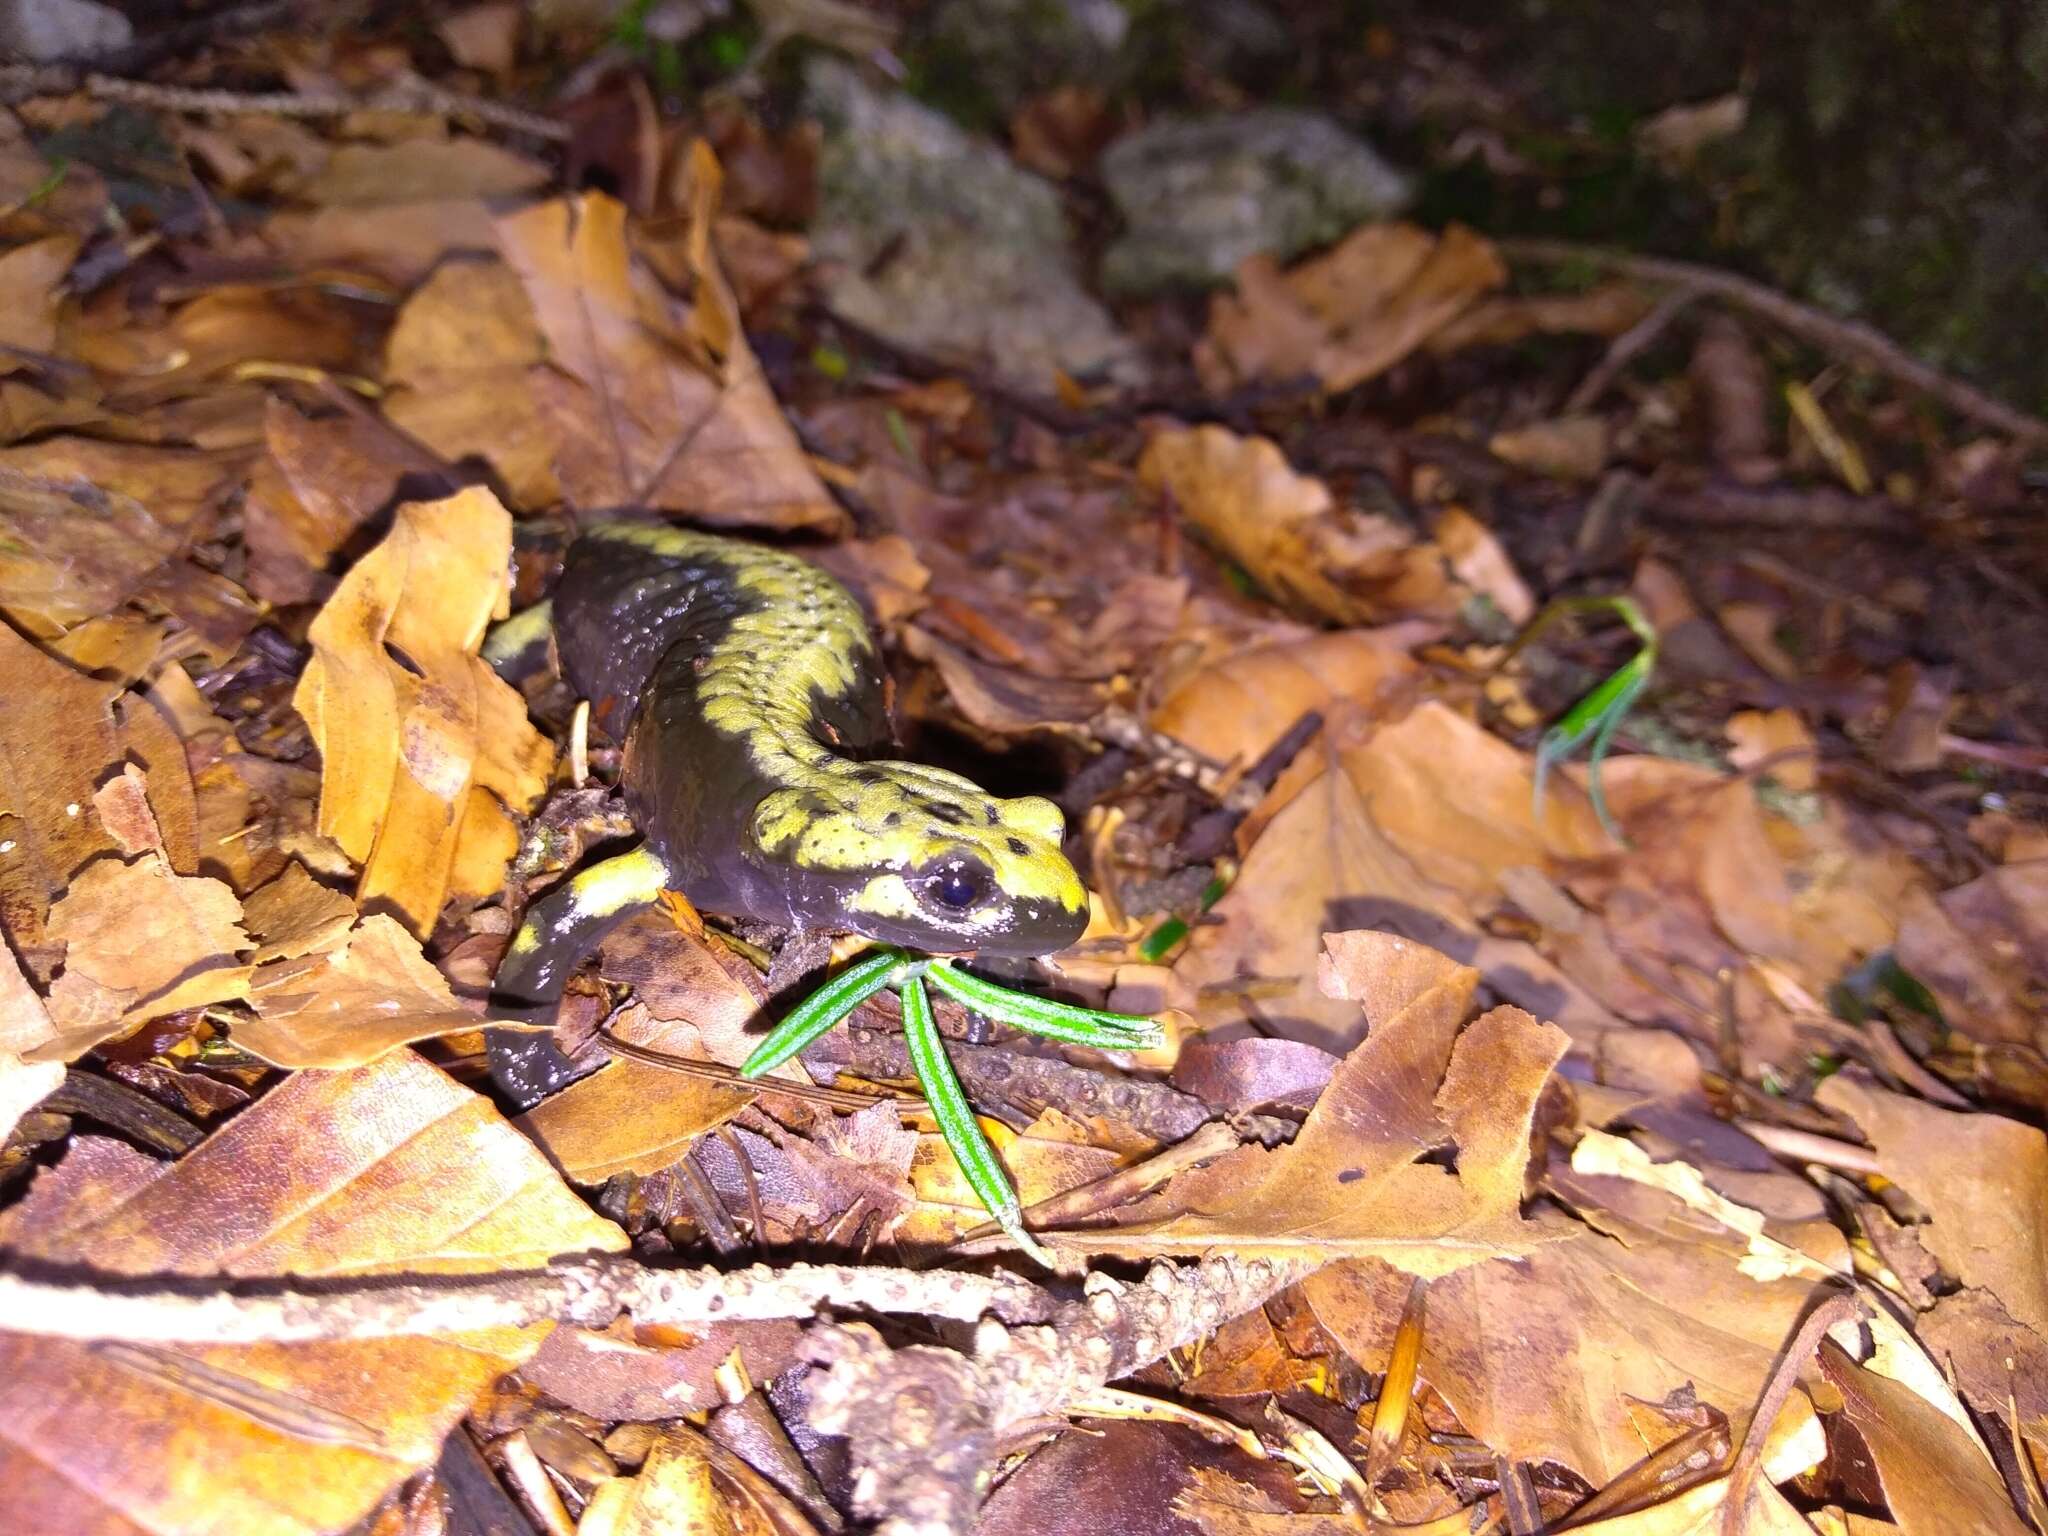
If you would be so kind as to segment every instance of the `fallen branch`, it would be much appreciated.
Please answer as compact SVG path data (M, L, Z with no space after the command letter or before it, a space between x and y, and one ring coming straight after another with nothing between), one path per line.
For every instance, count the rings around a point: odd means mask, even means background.
M989 1314L1019 1323L1053 1316L1053 1297L1029 1281L1003 1275L806 1264L725 1271L707 1268L663 1270L617 1255L570 1260L543 1270L396 1280L385 1277L315 1288L286 1281L249 1281L231 1290L212 1280L96 1275L88 1281L33 1278L16 1270L0 1270L0 1314L8 1331L42 1337L190 1345L280 1344L436 1335L549 1321L601 1328L625 1312L642 1324L699 1325L709 1322L813 1317L821 1308L915 1315L969 1323Z
M812 1357L828 1367L810 1386L811 1422L824 1433L848 1436L858 1512L880 1521L879 1536L949 1536L972 1528L987 1475L1018 1428L1062 1414L1068 1404L1249 1312L1319 1267L1315 1261L1224 1257L1189 1266L1155 1265L1142 1283L1124 1284L1099 1273L1090 1276L1085 1300L1062 1307L1050 1326L1010 1329L992 1321L981 1324L972 1356L924 1345L892 1351L873 1329L854 1324L812 1336Z
M1762 283L1715 267L1552 240L1516 239L1499 242L1499 250L1508 260L1547 264L1584 263L1643 281L1675 285L1707 294L1754 313L1816 347L1858 362L1938 401L1964 417L2030 445L2048 444L2048 421L2015 408L1915 358L1868 323L1845 320L1794 299Z

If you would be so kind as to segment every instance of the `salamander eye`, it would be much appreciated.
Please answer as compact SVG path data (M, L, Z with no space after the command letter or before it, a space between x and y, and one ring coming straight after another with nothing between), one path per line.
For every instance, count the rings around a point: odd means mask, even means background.
M945 907L964 912L980 902L984 889L982 880L973 872L956 867L939 871L929 881L928 890L933 900Z

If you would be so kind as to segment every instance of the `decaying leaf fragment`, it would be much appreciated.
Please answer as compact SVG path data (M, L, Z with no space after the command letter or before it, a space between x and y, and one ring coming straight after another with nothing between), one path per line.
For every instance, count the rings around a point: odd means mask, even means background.
M1082 1251L1150 1256L1212 1251L1329 1258L1374 1256L1414 1274L1443 1275L1496 1256L1525 1252L1560 1234L1519 1214L1536 1101L1569 1042L1563 1031L1513 1008L1496 1008L1467 1026L1464 1021L1480 976L1437 953L1387 933L1356 932L1326 936L1325 991L1361 1003L1371 1022L1371 1033L1341 1062L1293 1143L1274 1151L1248 1146L1169 1182L1161 1198L1171 1215L1102 1233L1046 1234L1046 1241ZM1421 1160L1447 1144L1458 1147L1457 1172Z
M1196 350L1196 366L1211 389L1224 389L1243 379L1312 376L1331 392L1345 391L1391 368L1506 281L1507 270L1492 244L1465 227L1453 224L1439 236L1404 222L1364 225L1331 250L1282 272L1270 256L1253 256L1239 267L1236 293L1213 299L1208 334Z
M159 1164L115 1141L86 1136L0 1219L0 1245L29 1258L126 1274L342 1277L398 1272L464 1273L534 1268L563 1253L624 1248L624 1234L580 1203L486 1101L404 1051L353 1073L303 1073L287 1081L174 1164ZM348 1528L401 1480L436 1460L443 1437L491 1380L524 1362L548 1332L541 1326L346 1343L170 1348L78 1343L0 1332L0 1471L10 1529L305 1536Z
M323 756L319 828L362 866L358 902L392 909L415 934L428 932L447 898L478 898L499 888L517 840L513 814L530 810L546 787L554 749L531 725L522 698L476 655L487 625L506 605L511 534L509 515L488 489L470 488L443 500L400 507L390 533L348 572L308 632L314 651L293 698Z
M544 418L563 423L554 465L570 503L591 508L633 504L684 511L718 524L836 530L847 520L814 473L740 329L737 309L710 247L709 207L700 206L681 255L695 290L687 307L673 300L634 255L623 203L594 193L533 206L496 222L500 251L523 285L548 346L550 363L532 371L532 386Z
M1162 431L1149 442L1137 468L1145 486L1171 495L1183 514L1263 586L1309 616L1354 626L1389 616L1450 616L1458 602L1439 551L1387 516L1339 505L1323 481L1296 473L1271 439L1239 436L1217 425Z

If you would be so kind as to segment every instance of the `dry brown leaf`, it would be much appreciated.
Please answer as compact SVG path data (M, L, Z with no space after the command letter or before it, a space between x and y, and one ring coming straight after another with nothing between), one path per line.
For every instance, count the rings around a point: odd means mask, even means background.
M1455 576L1476 593L1490 600L1510 622L1519 627L1528 623L1536 614L1536 599L1493 531L1460 505L1446 506L1438 515L1433 536Z
M119 687L72 671L0 622L0 674L9 681L0 692L0 856L0 926L32 969L39 969L35 953L45 947L44 926L52 899L67 886L73 872L95 855L114 850L114 841L91 808L98 780L117 757L118 745L109 703Z
M110 613L146 587L163 566L195 537L237 472L241 457L59 436L0 450L0 606L39 633Z
M451 461L478 454L493 465L516 506L538 508L554 505L563 493L554 468L560 430L541 410L529 375L546 357L546 343L518 275L500 259L446 261L405 301L387 344L385 413L391 421Z
M1830 1339L1820 1346L1822 1372L1842 1395L1844 1415L1867 1447L1892 1516L1903 1536L1944 1536L1963 1530L1978 1536L2027 1536L2033 1528L2014 1511L1996 1466L1961 1425L1905 1385L1858 1366Z
M363 867L357 900L388 903L416 933L429 930L448 897L478 898L498 889L517 840L513 814L529 811L546 787L554 749L530 724L522 698L476 655L488 622L506 606L511 535L509 516L488 490L474 487L441 501L400 507L390 534L350 570L308 630L314 652L293 697L323 755L319 828Z
M2038 993L2048 980L2048 859L2005 864L1937 896L1916 889L1904 905L1897 942L1897 960L1936 995L1947 1023L1978 1040L2041 1043Z
M1338 505L1322 481L1295 473L1270 438L1238 436L1217 425L1161 431L1148 443L1138 467L1145 486L1170 495L1186 517L1265 588L1307 615L1349 626L1391 616L1450 617L1458 603L1437 551L1385 516Z
M1627 280L1600 285L1581 293L1502 295L1482 299L1432 336L1427 344L1430 353L1448 353L1470 346L1509 346L1532 335L1585 334L1610 337L1619 335L1647 315L1652 303L1643 289Z
M517 1122L571 1182L594 1186L621 1172L652 1174L675 1164L700 1136L731 1119L758 1096L758 1090L681 1074L633 1059L619 1059L547 1099ZM626 1038L639 1033L623 1018L617 1022Z
M695 303L684 312L634 259L627 237L625 205L594 193L536 206L497 221L499 249L519 276L548 343L550 366L533 371L533 388L543 413L562 425L555 469L572 504L588 510L632 504L678 510L717 524L840 531L848 520L818 480L748 346L706 237L694 251Z
M521 7L512 0L492 0L488 3L472 5L437 20L434 29L458 64L495 76L508 75L516 62L521 21Z
M388 505L405 465L393 459L391 435L371 419L345 414L312 419L275 395L268 403L265 416L266 457L258 462L243 502L244 539L249 555L248 586L268 602L288 605L324 596L332 587L323 574L361 529Z
M385 206L324 208L310 213L286 212L274 215L261 226L261 238L283 266L296 270L342 267L373 274L403 290L421 281L451 252L490 250L493 246L492 214L482 200L454 197Z
M2038 1334L2048 1334L2048 1137L2032 1126L1994 1114L1953 1112L1889 1091L1844 1072L1824 1081L1817 1096L1823 1105L1852 1118L1874 1145L1883 1171L1932 1213L1933 1222L1917 1231L1923 1243L1964 1285L1991 1292L2016 1319Z
M88 864L50 911L46 933L65 943L64 970L50 989L49 1006L63 1033L59 1048L67 1058L152 1018L244 997L250 969L237 957L249 944L240 924L241 908L232 891L218 880L174 874L160 856L151 852L128 862L110 858Z
M1696 1485L1669 1499L1639 1510L1571 1527L1576 1536L1723 1536L1730 1530L1729 1479L1721 1477ZM1814 1536L1813 1528L1777 1488L1762 1478L1753 1478L1748 1485L1742 1509L1734 1517L1733 1529L1747 1536Z
M1308 711L1328 712L1341 701L1370 709L1380 695L1414 676L1417 670L1409 649L1416 636L1406 628L1311 634L1300 639L1238 652L1207 666L1175 687L1152 712L1150 724L1213 762L1250 765L1269 749Z
M0 1242L23 1257L126 1274L339 1277L395 1273L461 1273L536 1268L559 1254L625 1248L625 1236L564 1189L534 1149L483 1101L410 1053L397 1053L364 1070L293 1076L175 1164L159 1164L115 1142L86 1136L0 1220ZM547 1332L539 1327L354 1343L178 1349L82 1344L0 1333L0 1479L9 1491L9 1520L24 1530L306 1536L348 1528L402 1480L434 1463L445 1435L489 1383L526 1360Z
M1490 243L1455 223L1437 237L1410 224L1390 223L1362 226L1333 249L1282 272L1268 255L1251 257L1238 269L1236 293L1212 299L1208 333L1195 354L1205 385L1217 392L1249 379L1311 376L1339 394L1393 367L1507 279L1506 269Z
M1593 415L1575 415L1532 423L1519 429L1495 434L1488 442L1489 452L1506 463L1557 479L1589 481L1598 477L1608 463L1609 433L1605 419Z
M740 1529L733 1507L714 1485L710 1461L697 1432L686 1427L667 1430L656 1442L636 1477L615 1479L598 1487L577 1525L577 1536L665 1536L669 1533L688 1532L693 1536L732 1536Z
M1276 1150L1248 1146L1171 1181L1159 1198L1170 1214L1109 1232L1057 1235L1057 1243L1084 1252L1163 1254L1229 1250L1331 1258L1373 1255L1414 1274L1443 1275L1489 1258L1524 1253L1561 1235L1549 1224L1524 1221L1519 1214L1536 1100L1569 1042L1563 1031L1502 1007L1463 1027L1480 975L1432 951L1386 934L1348 933L1326 937L1325 990L1364 1009L1371 1032L1340 1064L1292 1144ZM1457 1173L1419 1161L1449 1142L1459 1147Z
M1817 781L1817 759L1812 736L1798 712L1785 707L1766 711L1740 711L1730 717L1723 729L1733 745L1728 756L1735 766L1748 772L1767 762L1769 775L1791 792L1812 791Z
M298 959L279 959L258 969L250 982L249 1000L258 1017L234 1023L234 1043L263 1059L281 1067L334 1069L360 1066L411 1042L477 1028L481 1015L460 1006L441 973L425 959L415 938L389 916L377 912L362 919L341 948Z
M1552 794L1540 825L1534 818L1526 758L1448 709L1431 703L1338 754L1327 743L1310 749L1276 788L1252 820L1263 823L1232 886L1214 910L1219 921L1198 927L1174 968L1178 1006L1190 1008L1208 1028L1255 1018L1263 1031L1341 1051L1355 1042L1361 1024L1355 1011L1316 986L1317 934L1345 928L1385 928L1468 959L1500 995L1546 1015L1582 1042L1620 1023L1601 1003L1525 942L1486 935L1475 912L1498 905L1502 876L1511 868L1576 857L1606 845L1605 835L1583 804Z
M0 348L36 354L50 354L55 346L59 288L82 244L77 235L61 234L24 244L0 254ZM9 350L0 350L0 373L12 373L23 366L23 360Z
M1737 1240L1699 1242L1720 1230L1670 1202L1677 1215L1668 1231L1622 1223L1620 1241L1595 1233L1538 1248L1513 1265L1482 1265L1431 1283L1420 1375L1444 1399L1469 1433L1519 1459L1556 1461L1598 1485L1622 1474L1649 1450L1631 1412L1631 1400L1655 1403L1690 1383L1702 1400L1728 1414L1740 1430L1783 1346L1817 1293L1815 1282L1791 1279L1751 1281L1736 1270ZM1410 1277L1387 1264L1366 1262L1330 1265L1303 1284L1316 1316L1366 1369L1382 1368L1409 1290Z
M243 902L244 926L258 945L250 958L256 965L313 954L326 954L344 946L357 914L353 903L340 893L316 881L298 861L288 863L278 876L250 894Z
M551 178L547 167L480 138L457 138L442 140L418 138L389 144L345 143L336 148L320 171L295 190L302 201L326 207L430 203L456 198L495 199L537 190Z

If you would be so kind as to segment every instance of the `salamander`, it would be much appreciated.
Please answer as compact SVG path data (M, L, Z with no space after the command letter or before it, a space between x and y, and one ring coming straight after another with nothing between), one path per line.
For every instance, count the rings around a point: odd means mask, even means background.
M529 908L495 977L498 995L516 1005L554 1004L580 963L612 928L675 889L700 908L807 932L847 932L922 951L1033 957L1071 944L1087 925L1087 891L1062 850L1064 817L1047 798L997 798L955 772L879 756L890 738L880 653L858 602L825 571L789 552L673 525L619 520L588 527L571 546L547 614L564 677L624 748L620 785L642 843L577 872ZM529 1102L575 1074L543 1038L492 1032L493 1072L511 1095Z

